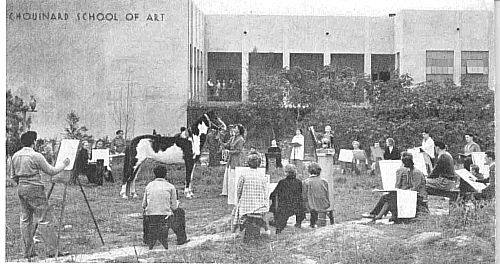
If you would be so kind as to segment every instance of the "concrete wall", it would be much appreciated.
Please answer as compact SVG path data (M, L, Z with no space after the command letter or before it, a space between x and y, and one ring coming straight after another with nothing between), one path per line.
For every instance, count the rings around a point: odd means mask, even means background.
M238 15L206 15L206 29L207 49L211 52L241 52L243 47L247 49L242 51L270 52L279 53L284 51L291 53L363 53L365 49L365 37L368 33L371 37L369 42L375 53L393 53L393 24L392 19L384 17L326 17L298 16L260 16ZM368 23L370 33L365 32Z
M454 51L454 68L455 72L454 77L454 82L459 83L460 77L460 73L461 51L489 51L490 55L490 72L494 72L495 67L493 58L494 54L493 43L493 13L484 11L446 11L412 10L404 10L397 14L395 21L395 52L401 52L401 73L409 73L418 82L425 81L426 50L450 51ZM490 74L490 87L494 87L494 74Z
M33 114L33 129L37 130L41 137L61 137L66 125L65 117L70 110L74 110L81 117L80 125L85 125L95 137L113 136L116 129L125 129L126 102L127 86L130 90L130 125L128 137L150 132L155 129L160 133L175 133L181 125L185 125L188 94L188 43L187 26L188 0L159 0L136 3L129 1L94 1L16 0L7 0L7 89L27 100L33 94L38 100L38 112ZM12 20L8 17L11 12L15 13L36 12L65 12L69 14L69 19L65 21L54 21ZM118 21L77 21L76 14L86 12L96 13L103 12L116 14ZM148 14L164 14L163 21L145 21ZM130 12L140 14L138 21L125 21L125 15ZM122 123L121 128L118 120L120 111L122 115Z

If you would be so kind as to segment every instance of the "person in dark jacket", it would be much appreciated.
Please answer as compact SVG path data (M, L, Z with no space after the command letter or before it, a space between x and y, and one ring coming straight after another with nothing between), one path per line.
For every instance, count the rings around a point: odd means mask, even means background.
M400 160L401 158L399 149L396 147L395 146L395 142L393 138L387 138L386 141L386 146L384 154L384 160Z
M433 195L441 195L443 191L449 191L455 188L457 184L457 178L454 167L454 162L453 158L450 153L446 152L446 145L442 142L435 142L436 150L438 155L435 167L430 174L427 179L426 189L428 194Z
M300 228L302 222L305 218L305 211L302 194L302 182L296 178L297 171L295 165L291 164L287 164L284 169L286 176L286 178L279 181L278 184L270 196L272 203L270 211L274 213L274 216L276 228L276 234L279 234L286 226L289 217L295 215L296 217L296 222L295 227Z

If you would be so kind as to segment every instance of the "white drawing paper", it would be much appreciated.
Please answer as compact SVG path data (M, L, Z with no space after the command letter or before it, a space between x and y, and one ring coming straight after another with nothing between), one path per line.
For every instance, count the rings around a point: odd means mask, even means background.
M56 166L57 166L64 163L63 162L66 158L70 158L70 163L63 169L66 170L72 170L75 162L79 144L79 140L69 139L63 139L59 148L59 151L57 157Z
M402 168L402 162L399 160L380 160L379 163L381 173L383 189L386 190L394 189L395 188L396 180L396 172L401 166Z

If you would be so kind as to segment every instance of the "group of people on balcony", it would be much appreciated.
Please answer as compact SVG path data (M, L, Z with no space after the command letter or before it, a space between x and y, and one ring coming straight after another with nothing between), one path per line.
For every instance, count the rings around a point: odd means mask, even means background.
M232 91L232 90L240 87L239 82L233 79L229 79L227 82L226 79L218 79L214 82L210 77L207 82L207 87L209 95L213 96L214 97L219 97L224 96L223 91L227 90Z

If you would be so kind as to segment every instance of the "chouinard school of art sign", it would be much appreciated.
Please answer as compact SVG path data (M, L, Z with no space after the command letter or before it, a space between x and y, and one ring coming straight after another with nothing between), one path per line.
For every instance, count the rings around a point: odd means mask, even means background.
M167 16L163 13L150 13L146 14L134 13L126 13L122 14L111 12L98 12L94 13L86 12L69 13L63 12L10 12L8 15L8 19L12 21L106 21L110 22L115 21L166 21Z

